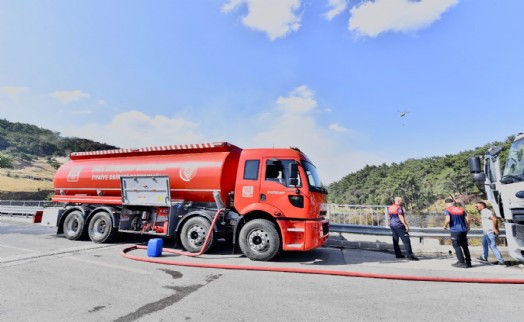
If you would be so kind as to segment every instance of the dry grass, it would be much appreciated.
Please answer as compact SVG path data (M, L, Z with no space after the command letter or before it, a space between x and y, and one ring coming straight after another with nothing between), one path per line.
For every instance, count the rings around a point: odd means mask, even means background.
M27 191L53 190L53 178L56 171L47 161L45 158L39 158L30 164L19 165L15 165L15 169L0 169L0 191L8 191L12 192Z

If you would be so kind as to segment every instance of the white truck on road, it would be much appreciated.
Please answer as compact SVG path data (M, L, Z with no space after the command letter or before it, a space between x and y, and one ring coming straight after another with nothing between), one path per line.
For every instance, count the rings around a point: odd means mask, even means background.
M489 149L484 156L484 169L481 168L481 164L480 157L474 157L468 160L470 170L474 181L480 184L484 184L487 198L494 208L496 215L504 223L508 248L510 256L520 261L524 262L524 133L520 133L515 138L510 148L505 166L502 173L501 168L499 155L502 150L501 146L495 146Z

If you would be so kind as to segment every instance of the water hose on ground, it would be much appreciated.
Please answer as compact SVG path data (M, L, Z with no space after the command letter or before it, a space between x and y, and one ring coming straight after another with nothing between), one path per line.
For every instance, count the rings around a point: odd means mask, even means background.
M145 258L128 254L133 250L140 249L147 249L147 246L135 245L121 251L122 256L133 260L159 264L182 266L191 267L221 269L237 270L260 271L266 271L292 273L327 275L353 277L397 280L416 281L439 282L470 283L499 284L524 284L524 279L475 278L461 277L446 277L424 276L404 275L369 273L346 271L311 269L284 267L269 267L249 265L239 265L174 261L157 258ZM217 220L222 209L219 209L216 213L206 237L200 252L193 253L166 248L161 249L163 252L187 256L196 257L203 254L207 246Z

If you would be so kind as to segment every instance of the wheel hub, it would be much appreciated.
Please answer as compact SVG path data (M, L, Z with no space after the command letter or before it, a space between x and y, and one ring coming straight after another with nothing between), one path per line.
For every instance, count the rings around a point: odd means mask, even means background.
M78 226L79 226L78 220L72 220L74 221L70 222L69 226L69 230L75 232L78 230Z
M104 234L106 229L106 222L103 220L101 220L97 222L95 226L96 231L101 234Z
M265 251L270 247L269 238L267 234L263 230L257 229L258 230L253 230L248 236L248 243L250 248L257 251L261 252Z
M206 233L203 227L199 226L192 226L188 231L187 233L188 239L191 243L197 246L201 245L205 241L205 237Z

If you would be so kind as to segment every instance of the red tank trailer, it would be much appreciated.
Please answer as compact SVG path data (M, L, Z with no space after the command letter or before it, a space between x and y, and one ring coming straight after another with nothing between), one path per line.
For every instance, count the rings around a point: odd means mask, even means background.
M309 250L323 245L328 237L329 224L326 215L327 192L321 185L315 167L299 149L242 149L227 142L71 153L69 161L59 168L54 179L55 194L51 199L65 206L45 209L41 223L58 227L58 233L63 233L66 238L74 240L88 236L95 242L107 242L121 232L176 238L187 251L200 252L215 213L222 217L212 229L210 248L220 238L239 245L243 253L252 260L270 260L281 250Z

